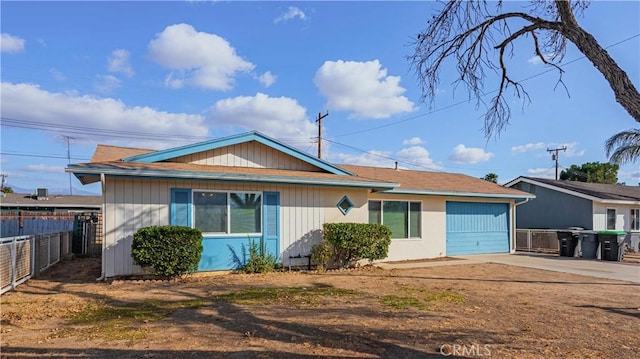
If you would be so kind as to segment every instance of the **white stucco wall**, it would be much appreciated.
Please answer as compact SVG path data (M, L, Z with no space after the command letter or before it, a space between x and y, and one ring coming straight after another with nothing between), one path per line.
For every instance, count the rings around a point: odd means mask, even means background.
M633 208L640 209L640 204L636 205L618 204L606 204L593 202L593 230L599 231L602 230L607 230L606 226L607 224L607 214L606 216L607 209L616 209L616 231L624 231L629 232L631 229L631 209Z

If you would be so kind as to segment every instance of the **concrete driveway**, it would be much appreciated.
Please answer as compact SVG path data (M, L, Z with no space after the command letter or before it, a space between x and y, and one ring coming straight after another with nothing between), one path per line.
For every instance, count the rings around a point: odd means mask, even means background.
M517 253L515 254L490 254L459 256L452 257L461 259L462 260L404 263L378 263L382 268L413 268L446 265L457 265L487 263L495 263L553 271L617 280L640 283L640 264L585 259L568 257L562 257L551 254L529 253Z

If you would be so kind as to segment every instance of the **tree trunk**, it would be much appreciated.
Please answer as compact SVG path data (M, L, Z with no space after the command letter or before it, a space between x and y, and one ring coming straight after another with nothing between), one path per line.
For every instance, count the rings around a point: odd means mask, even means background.
M558 0L556 4L563 23L562 28L562 34L578 47L578 48L592 63L603 75L614 92L616 100L637 122L640 122L640 94L631 81L625 71L621 69L608 53L597 41L592 35L579 26L573 15L568 1Z

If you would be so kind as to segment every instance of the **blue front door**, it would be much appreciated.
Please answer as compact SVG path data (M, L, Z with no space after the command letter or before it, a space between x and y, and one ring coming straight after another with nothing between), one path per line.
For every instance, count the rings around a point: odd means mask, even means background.
M280 236L280 230L279 226L280 220L280 207L279 192L264 192L263 207L263 247L265 251L274 255L279 258L280 256L279 248Z

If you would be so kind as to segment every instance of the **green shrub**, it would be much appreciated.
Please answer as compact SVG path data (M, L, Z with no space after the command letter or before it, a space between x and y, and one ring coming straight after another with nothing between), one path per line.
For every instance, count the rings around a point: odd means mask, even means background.
M327 269L330 261L334 258L334 250L331 244L327 240L323 240L318 244L314 245L311 249L311 258L312 262L316 264L319 271L323 271Z
M179 276L196 271L203 251L201 231L189 227L177 226L153 226L149 227L141 228L134 234L131 251L131 255L135 263L143 267L148 267L152 268L154 274L164 277L174 277Z
M349 265L361 259L367 259L370 261L387 258L388 253L388 249L391 242L391 231L384 225L376 224L354 223L325 223L323 226L323 240L328 242L333 248L334 259L341 265Z
M266 253L260 246L258 242L251 239L249 239L248 246L248 254L247 252L247 248L243 243L241 246L240 254L237 253L234 248L229 245L228 246L231 252L231 264L234 265L235 269L249 274L254 273L264 273L271 272L279 268L280 266L276 256L271 253Z

